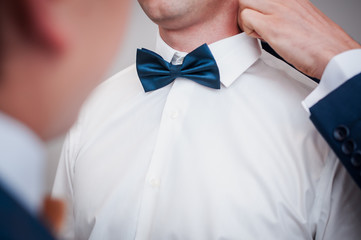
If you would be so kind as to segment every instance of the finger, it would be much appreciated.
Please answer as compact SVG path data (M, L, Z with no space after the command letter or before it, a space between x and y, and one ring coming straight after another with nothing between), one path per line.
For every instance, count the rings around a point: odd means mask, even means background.
M267 16L257 11L250 9L244 9L244 10L240 12L238 20L240 28L248 35L252 37L265 39L266 41L267 37L265 34L268 26L267 21Z
M266 13L267 13L274 8L272 6L276 4L279 0L239 0L239 7L240 11L242 11L246 9L251 9L259 12Z

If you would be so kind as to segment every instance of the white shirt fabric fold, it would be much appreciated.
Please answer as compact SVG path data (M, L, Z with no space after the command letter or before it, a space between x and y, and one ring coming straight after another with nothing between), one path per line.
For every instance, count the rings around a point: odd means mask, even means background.
M304 107L309 113L309 109L319 101L335 90L348 80L357 75L361 73L361 49L357 49L353 50L350 50L337 55L329 62L324 72L319 85L303 102Z
M43 143L35 134L20 122L0 112L0 184L18 201L29 211L34 215L38 215L43 204L45 185L45 156Z
M361 194L357 187L309 120L301 104L302 100L315 88L316 84L286 64L261 50L259 42L243 33L220 41L209 46L220 69L222 88L218 90L208 88L186 79L178 78L171 84L156 91L145 93L133 65L108 80L97 89L84 108L78 121L66 139L53 190L53 196L67 199L69 205L68 220L62 236L66 239L193 239L197 240L228 239L294 239L325 239L329 240L358 239L361 233ZM180 63L185 54L168 47L159 36L156 51L169 62Z

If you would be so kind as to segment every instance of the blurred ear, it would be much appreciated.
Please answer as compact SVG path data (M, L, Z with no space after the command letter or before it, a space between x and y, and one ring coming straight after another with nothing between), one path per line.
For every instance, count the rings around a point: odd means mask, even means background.
M56 9L57 5L61 0L14 0L17 1L24 1L26 9L31 26L31 34L34 41L41 47L46 48L46 50L50 50L51 52L58 53L62 52L66 46L66 36L63 30L60 25Z

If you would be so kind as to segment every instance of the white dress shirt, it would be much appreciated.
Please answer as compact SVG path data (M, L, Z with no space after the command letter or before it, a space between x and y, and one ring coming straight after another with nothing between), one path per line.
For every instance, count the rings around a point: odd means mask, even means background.
M64 238L109 240L114 239L208 239L267 239L288 240L307 239L348 240L359 239L361 232L361 193L326 143L313 126L300 102L315 88L316 84L286 64L261 50L259 42L243 33L220 41L209 46L219 67L222 85L220 90L211 89L186 79L178 78L171 84L154 92L144 93L134 65L117 74L99 87L84 108L78 122L66 139L53 190L54 196L67 199L69 205L68 222L63 234ZM158 37L156 50L165 60L180 63L185 55L169 47Z
M34 215L38 215L43 203L45 186L44 180L45 168L45 157L43 144L39 138L34 133L21 123L14 119L0 112L0 184L18 201L29 211Z

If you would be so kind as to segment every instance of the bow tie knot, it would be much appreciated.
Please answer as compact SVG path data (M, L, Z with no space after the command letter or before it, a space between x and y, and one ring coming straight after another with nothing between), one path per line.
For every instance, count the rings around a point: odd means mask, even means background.
M170 70L170 75L173 79L173 77L176 78L180 77L181 75L181 71L182 65L175 65L171 64L170 67L169 72Z
M193 81L205 86L215 89L220 89L220 81L219 70L215 60L210 50L206 44L204 44L184 57L183 64L179 65L174 65L166 61L159 55L147 49L138 49L137 54L137 69L138 75L145 91L146 92L153 91L163 87L171 83L177 78L182 77Z

